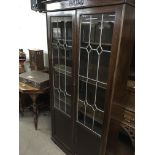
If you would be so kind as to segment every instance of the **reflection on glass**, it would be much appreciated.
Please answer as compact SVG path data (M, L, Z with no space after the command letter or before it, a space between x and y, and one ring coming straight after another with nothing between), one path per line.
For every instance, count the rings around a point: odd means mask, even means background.
M94 113L94 112L91 106L87 105L86 108L85 122L85 125L90 128L92 128L93 121L92 117L93 119Z
M78 119L83 125L85 121L85 114L84 116L85 112L85 103L81 101L79 101L78 106L79 111L78 112Z
M104 113L102 111L98 110L96 110L95 113L95 119L94 123L93 130L100 134L102 133L103 117Z
M82 49L81 48L80 57L80 72L79 70L80 75L87 76L87 67L88 59L88 55L86 51Z
M53 52L53 64L55 65L59 63L58 60L58 50L56 46L53 46L52 50Z
M59 73L55 71L53 72L54 80L53 78L54 82L53 84L55 88L59 88Z
M85 101L86 93L86 83L82 81L79 81L79 98L80 100Z
M65 78L63 74L58 75L60 76L60 90L64 92L65 90Z
M95 88L96 90L95 86L88 83L87 86L87 100L88 104L93 105L94 104L95 96Z
M98 80L103 82L106 83L108 79L108 72L109 68L110 54L109 52L104 52L102 53L101 53L100 57L100 61L98 73Z
M88 76L89 78L96 79L97 75L97 69L98 65L97 67L98 63L97 65L98 61L98 55L96 51L92 50L89 54L89 65L88 74L89 72Z
M59 108L59 94L58 90L54 89L54 101L55 107Z
M71 96L70 95L66 95L66 113L70 115L71 113Z
M105 100L106 90L108 78L109 70L109 66L111 51L112 40L114 23L115 21L115 13L104 13L106 14L84 15L80 16L80 39L79 62L79 67L78 96L77 117L78 121L89 128L93 131L100 135L102 128L103 124L102 120L103 120Z
M54 92L55 98L54 102L58 102L59 104L54 103L54 104L59 110L68 115L72 114L71 113L71 98L72 90L71 92L72 84L72 68L71 70L72 66L72 18L70 17L51 17L51 31L52 43L51 41L52 47L52 51L53 75L53 86L59 93L59 95Z
M104 110L104 106L105 98L106 90L102 88L98 87L97 88L96 100L96 104L97 108L102 110L103 112Z

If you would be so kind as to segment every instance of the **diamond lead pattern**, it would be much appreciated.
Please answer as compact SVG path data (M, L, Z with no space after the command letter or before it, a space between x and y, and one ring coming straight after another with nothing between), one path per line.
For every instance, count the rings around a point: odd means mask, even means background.
M108 69L105 65L109 59L102 57L110 54L110 52L105 54L105 49L111 49L111 42L107 42L110 40L108 37L112 38L113 27L111 27L115 20L115 14L111 13L104 13L106 14L88 15L82 15L81 18L81 30L80 34L81 42L79 54L79 76L78 81L79 79L79 86L77 87L81 88L82 86L81 79L85 83L85 87L82 88L84 89L79 89L78 104L80 105L81 103L82 98L79 97L83 96L80 94L86 94L84 103L82 107L84 108L80 109L80 106L78 106L77 107L77 119L79 123L88 128L93 132L94 132L100 136L102 128L103 122L104 108L102 108L104 104L105 101L100 101L99 103L100 96L104 95L105 94L101 94L106 92L106 88L102 87L97 83L102 83L108 85L102 81L105 72L103 72L103 71ZM92 98L91 94L95 96L93 103L91 104L88 102L92 101L93 96ZM84 121L81 121L80 118L84 118ZM105 89L105 91L101 91L101 89ZM83 114L81 114L82 109L83 110ZM89 91L89 95L87 95L88 93ZM101 79L100 81L98 80ZM91 87L89 86L92 85Z
M53 63L55 58L53 54L54 52L53 50L52 52L52 56L53 62L52 60L54 72L58 73L57 74L55 77L53 73L53 84L54 90L58 90L53 92L54 96L54 107L61 111L63 113L69 116L70 116L71 99L71 95L68 91L68 87L70 87L70 86L67 82L69 77L67 76L67 72L68 72L67 68L70 68L67 63L68 59L71 61L70 58L68 58L71 54L67 54L66 51L68 52L67 49L67 45L66 40L67 42L67 36L72 34L73 33L69 30L73 29L71 27L67 27L67 22L72 22L72 18L70 17L53 17L51 18L53 35L53 40L55 40L55 44L57 47L57 64L55 64ZM58 88L54 87L58 84ZM52 43L52 48L54 45L54 43ZM71 24L70 24L68 25L73 25ZM71 45L70 48L72 48ZM69 52L71 52L70 50Z
M89 44L87 47L87 51L89 52L93 49L92 48Z
M103 51L102 47L100 46L98 46L97 50L99 54Z

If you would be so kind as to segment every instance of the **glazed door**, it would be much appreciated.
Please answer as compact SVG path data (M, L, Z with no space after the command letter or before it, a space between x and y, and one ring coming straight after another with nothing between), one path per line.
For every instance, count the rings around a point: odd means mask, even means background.
M52 138L65 152L70 153L72 152L72 146L73 142L72 138L73 134L73 117L72 119L73 107L73 53L74 41L73 34L75 34L73 23L74 19L75 13L74 11L67 11L61 12L62 11L59 12L47 13L48 29L48 39L49 57L50 73L51 89L52 87L51 94L52 119Z
M79 32L77 35L78 44L77 71L77 80L76 121L76 155L99 155L100 146L101 142L101 136L105 133L103 130L108 124L104 120L108 119L108 114L105 115L106 109L108 110L108 106L110 103L112 82L113 76L113 70L115 63L115 55L117 52L117 48L119 32L119 27L118 22L120 15L120 8L114 7L104 7L100 8L77 10L78 28Z

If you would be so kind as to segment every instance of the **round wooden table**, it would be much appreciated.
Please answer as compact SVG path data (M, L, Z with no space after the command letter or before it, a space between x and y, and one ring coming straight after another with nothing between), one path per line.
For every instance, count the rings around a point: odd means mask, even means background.
M37 105L36 100L38 96L38 95L43 94L47 92L48 92L49 88L49 87L44 89L40 89L36 88L24 83L20 82L19 83L19 92L22 93L29 94L30 98L31 97L33 105L34 118L34 122L35 128L37 131L38 123L38 109ZM23 112L22 104L20 101L20 111Z

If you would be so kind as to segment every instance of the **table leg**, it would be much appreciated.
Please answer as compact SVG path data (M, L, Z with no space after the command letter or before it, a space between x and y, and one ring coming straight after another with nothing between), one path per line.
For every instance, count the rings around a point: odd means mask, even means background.
M33 104L34 120L35 129L37 130L38 122L38 108L36 102L36 100L38 96L38 94L31 94L30 96L32 100Z
M19 110L21 114L21 116L24 116L23 101L23 94L21 93L19 93Z

